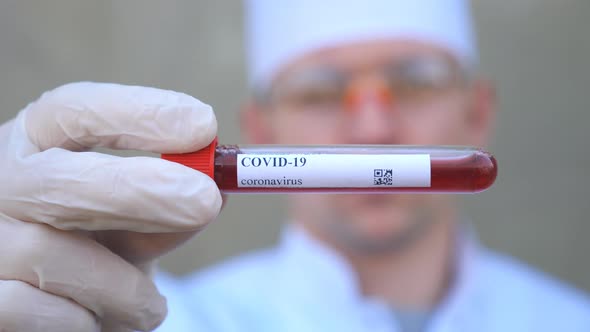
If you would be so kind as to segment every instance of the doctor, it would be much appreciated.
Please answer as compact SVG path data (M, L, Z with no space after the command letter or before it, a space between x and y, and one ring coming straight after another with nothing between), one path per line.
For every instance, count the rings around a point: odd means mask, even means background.
M163 293L168 291L171 312L161 331L190 330L196 326L208 331L391 331L410 332L437 331L590 331L590 302L565 287L512 260L484 249L458 209L456 195L404 195L292 195L289 207L291 220L277 248L246 255L172 285L162 279ZM267 1L255 0L247 2L247 34L250 81L254 96L242 113L243 129L252 143L305 144L437 144L487 146L495 115L494 94L489 84L476 74L477 56L468 4L460 0L395 1L389 0L352 1L312 0Z
M187 152L202 148L214 138L217 127L211 108L184 94L148 88L78 82L48 92L0 128L0 331L107 331L152 330L166 317L166 302L157 289L167 297L168 314L159 331L590 331L590 306L585 296L512 260L482 248L451 195L298 195L290 198L291 220L278 247L240 257L180 281L160 274L156 288L150 277L157 257L180 244L217 216L222 199L213 181L203 175L176 164L153 158L119 158L85 150L99 146L118 149L139 149L157 152ZM474 73L477 60L467 5L461 0L387 1L252 0L246 3L250 74L253 97L241 114L245 133L252 143L309 144L455 144L485 146L493 126L494 110L492 89Z

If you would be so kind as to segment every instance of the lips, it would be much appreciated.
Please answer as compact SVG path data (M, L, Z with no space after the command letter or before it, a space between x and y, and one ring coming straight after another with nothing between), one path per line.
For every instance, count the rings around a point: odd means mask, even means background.
M398 195L393 195L382 194L378 195L351 195L345 199L346 205L357 208L366 207L381 208L394 205L398 202L399 198Z

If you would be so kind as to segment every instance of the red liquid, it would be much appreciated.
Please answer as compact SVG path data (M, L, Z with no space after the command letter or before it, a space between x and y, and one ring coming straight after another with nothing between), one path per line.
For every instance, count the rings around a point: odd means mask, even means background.
M460 193L473 193L480 192L488 188L494 183L497 173L497 164L495 158L487 152L475 150L461 154L431 154L431 187L375 187L361 188L355 187L333 188L267 188L238 187L237 170L237 154L242 153L248 153L248 147L241 151L239 146L218 146L215 155L215 166L214 179L221 191L227 193L308 193L312 192L331 193L403 193L412 192L433 193L437 192ZM383 153L377 149L364 151L373 154ZM284 150L269 150L268 153L285 153ZM410 153L415 149L410 147L403 153ZM422 151L419 147L414 151ZM330 153L338 153L335 149ZM302 153L294 150L293 153Z

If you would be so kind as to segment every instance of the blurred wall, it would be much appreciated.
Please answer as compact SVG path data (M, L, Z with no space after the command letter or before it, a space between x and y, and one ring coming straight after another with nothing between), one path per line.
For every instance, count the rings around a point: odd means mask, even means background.
M499 105L497 136L491 149L498 157L500 168L498 181L492 189L482 194L465 197L465 208L480 230L483 241L493 248L510 253L590 292L590 241L589 167L590 109L590 0L545 0L493 1L477 0L474 6L480 44L482 68L498 85ZM241 101L247 96L243 52L241 5L239 0L203 1L70 1L66 0L50 1L8 0L0 3L0 121L5 121L46 90L70 81L89 80L153 86L186 92L213 105L219 118L221 141L229 143L240 142L237 112ZM175 273L185 273L244 251L268 245L274 242L284 218L282 199L270 196L233 196L220 218L188 244L163 259L162 265Z

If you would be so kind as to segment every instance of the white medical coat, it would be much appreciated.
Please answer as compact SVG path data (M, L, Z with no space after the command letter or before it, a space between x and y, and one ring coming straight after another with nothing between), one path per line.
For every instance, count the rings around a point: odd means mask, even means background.
M336 253L311 238L302 229L291 227L284 232L280 245L275 248L245 255L189 277L178 279L165 275L158 275L157 280L160 290L168 299L169 315L157 332L206 331L290 332L317 331L358 332L362 331L381 332L401 332L393 310L379 299L363 297L359 292L354 273L345 261ZM465 236L458 247L456 279L448 294L432 314L426 332L485 332L489 331L508 332L512 331L553 332L571 331L590 332L590 302L583 294L509 258L489 251L477 244L473 236Z

